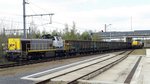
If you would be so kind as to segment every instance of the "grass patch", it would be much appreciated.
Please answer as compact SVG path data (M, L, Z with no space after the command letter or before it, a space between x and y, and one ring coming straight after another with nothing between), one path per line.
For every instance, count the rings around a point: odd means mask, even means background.
M131 54L132 55L146 55L146 50L144 49L138 49L134 50Z

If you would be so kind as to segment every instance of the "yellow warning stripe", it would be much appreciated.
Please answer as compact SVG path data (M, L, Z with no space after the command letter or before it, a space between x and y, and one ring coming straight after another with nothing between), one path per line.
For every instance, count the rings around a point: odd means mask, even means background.
M55 51L59 49L47 49L45 50L28 50L28 52L44 52L51 51Z

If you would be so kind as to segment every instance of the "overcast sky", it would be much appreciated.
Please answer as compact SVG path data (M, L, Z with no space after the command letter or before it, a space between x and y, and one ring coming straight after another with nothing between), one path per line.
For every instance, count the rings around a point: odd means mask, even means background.
M67 23L70 25L72 25L73 20L76 24L78 31L83 31L88 30L99 31L104 30L104 24L113 24L107 28L108 31L130 31L131 29L131 16L132 18L132 24L133 30L149 30L150 28L150 0L25 0L30 3L27 6L27 14L56 13L53 17L53 24L49 24L45 25L43 24L49 23L49 18L48 16L38 17L33 17L27 18L27 23L29 23L33 20L38 26L40 30L44 29L49 30L55 30L53 29L61 30L65 27L63 24ZM0 18L1 24L3 23L3 26L1 25L1 29L3 27L11 28L9 27L16 28L23 28L22 23L22 0L0 0Z

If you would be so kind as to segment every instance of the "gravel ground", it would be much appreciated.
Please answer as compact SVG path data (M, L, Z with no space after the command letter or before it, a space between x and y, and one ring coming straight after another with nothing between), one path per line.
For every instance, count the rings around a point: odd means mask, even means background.
M146 49L138 49L134 50L131 54L132 55L146 55Z

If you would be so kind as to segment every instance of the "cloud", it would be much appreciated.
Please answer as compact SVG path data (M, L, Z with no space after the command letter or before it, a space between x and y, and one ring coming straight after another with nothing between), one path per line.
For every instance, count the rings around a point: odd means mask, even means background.
M91 10L75 11L69 11L68 12L67 7L61 8L61 10L56 10L56 15L54 16L54 20L58 22L65 23L69 23L67 24L72 25L72 22L75 21L77 25L78 28L77 29L82 31L83 30L94 30L99 31L104 29L104 24L112 24L111 30L113 31L116 30L121 31L126 30L131 30L130 25L131 27L131 17L132 15L132 19L133 29L138 29L143 28L141 29L146 29L150 26L149 21L150 23L150 18L145 18L143 17L147 14L150 14L150 11L147 11L150 7L149 5L142 5L142 6L124 7L115 7L104 9L95 9ZM54 26L58 27L58 30L60 27L60 29L64 27L63 25L53 24L51 25ZM56 7L56 9L59 9L61 7Z
M97 1L100 1L98 0L42 0L44 1L38 0L29 0L27 1L32 2L28 5L27 6L27 14L49 13L55 13L55 15L53 17L53 21L59 22L62 23L67 23L72 26L72 22L75 21L79 30L95 30L99 31L103 29L104 29L104 24L112 24L112 30L118 30L122 29L126 30L130 30L131 19L131 15L133 19L133 28L136 29L140 29L142 26L142 29L146 29L150 27L149 21L150 23L150 16L149 18L150 11L147 11L150 9L150 5L140 5L124 6L126 5L120 6L114 6L115 4L112 6L104 7L100 6L103 4ZM0 4L0 12L2 17L5 16L16 15L16 20L18 20L22 21L22 16L20 16L18 17L17 15L22 15L22 1L18 0L2 0L2 2ZM49 21L49 17L42 17L36 18L35 16L35 22L40 25L46 23L46 21L50 22ZM64 28L64 25L63 25L55 23L44 27L48 28L53 26L58 28L58 30ZM32 17L27 19L29 23L30 22L31 22ZM46 19L43 23L41 22L43 18ZM107 6L105 3L103 6ZM56 28L51 28L52 30ZM10 1L9 2L9 3L6 2ZM22 27L23 26L19 27L22 28ZM43 28L41 27L40 27L38 28Z
M144 5L140 6L126 7L117 7L105 9L97 9L89 11L72 12L69 12L70 16L71 14L70 18L76 20L74 21L78 21L81 22L80 26L83 25L90 25L94 24L96 25L92 27L96 27L94 28L97 29L96 26L98 26L98 22L99 24L99 25L107 23L112 23L113 25L117 25L118 28L120 25L120 29L121 28L123 24L123 26L127 31L129 28L131 23L130 19L131 21L131 15L133 19L133 25L135 29L139 27L137 26L142 26L146 28L148 28L149 25L150 27L149 22L150 18L146 18L144 19L145 14L150 14L150 11L146 11L150 9L150 6L148 5Z

